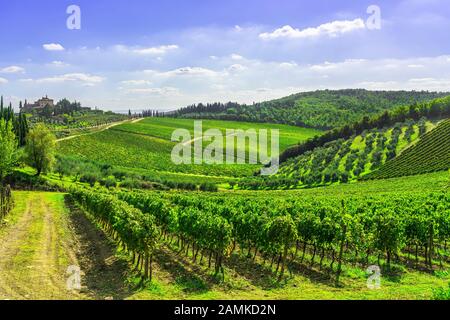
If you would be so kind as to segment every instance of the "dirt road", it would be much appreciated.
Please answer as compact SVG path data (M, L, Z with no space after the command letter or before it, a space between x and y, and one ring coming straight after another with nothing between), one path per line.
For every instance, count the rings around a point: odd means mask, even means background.
M26 192L14 192L16 206L8 217L6 225L0 226L0 299L22 300L26 299L47 300L124 298L126 294L126 290L124 286L124 274L126 266L115 258L113 251L104 237L62 193ZM68 290L67 282L75 273L67 273L69 266L79 267L81 271L80 277L82 286L81 290Z
M58 139L57 138L57 142L73 139L80 136L89 135L107 130L111 128L128 122L133 123L139 122L140 121L144 119L145 118L140 118L129 121L131 120L126 120L109 124L101 128L102 129L91 131L93 132L82 133L70 136Z

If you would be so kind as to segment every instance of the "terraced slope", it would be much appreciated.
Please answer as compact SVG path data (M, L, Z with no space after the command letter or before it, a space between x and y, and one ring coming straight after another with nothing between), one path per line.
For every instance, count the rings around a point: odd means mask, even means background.
M414 145L403 152L397 157L387 162L378 170L367 176L367 178L374 179L380 179L419 174L447 170L450 168L450 119L446 119L439 124L435 129L425 135Z

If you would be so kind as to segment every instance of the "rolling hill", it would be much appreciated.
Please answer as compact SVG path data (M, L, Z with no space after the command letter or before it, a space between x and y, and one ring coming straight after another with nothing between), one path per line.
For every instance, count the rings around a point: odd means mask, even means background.
M216 182L220 177L222 181L227 179L252 175L260 166L252 164L235 164L193 165L187 164L175 165L171 159L171 153L176 143L171 141L172 132L177 129L187 129L193 136L194 121L186 119L154 118L148 118L138 122L119 125L104 131L83 135L70 139L60 141L58 145L58 153L60 157L69 157L83 161L92 161L99 164L107 164L150 177L154 181L158 179L195 182L205 179ZM280 129L280 152L299 141L303 141L321 132L317 130L276 124L261 124L207 120L202 122L204 131L214 127L225 133L225 129Z
M278 123L322 129L329 129L351 124L361 119L365 116L372 116L393 108L427 101L448 95L448 93L442 93L423 91L419 92L413 91L371 91L360 89L349 89L345 90L324 90L294 94L284 98L248 105L233 103L222 104L218 103L210 104L199 104L182 108L172 115L183 118L193 118L214 119L257 122Z
M281 166L278 173L273 177L253 177L242 180L239 184L240 188L247 189L284 189L327 185L339 182L344 183L362 178L388 178L405 175L411 175L448 169L450 141L446 122L450 115L450 97L445 97L426 102L399 107L371 118L365 117L360 121L353 124L334 129L285 150L280 156ZM424 136L437 122L445 120L436 130ZM378 172L371 174L382 166L386 166ZM408 148L417 142L416 147Z

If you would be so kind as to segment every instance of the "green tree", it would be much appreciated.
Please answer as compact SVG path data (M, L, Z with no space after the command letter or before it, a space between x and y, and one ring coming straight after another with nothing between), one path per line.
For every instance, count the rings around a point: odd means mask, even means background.
M15 135L13 131L13 126L11 121L6 122L4 119L0 119L0 182L3 184L5 178L12 170L17 160L17 143Z
M27 143L25 147L26 156L26 160L28 164L37 170L37 177L43 172L47 172L51 170L55 160L55 156L56 138L47 127L43 124L38 124L33 128L31 129L27 137Z

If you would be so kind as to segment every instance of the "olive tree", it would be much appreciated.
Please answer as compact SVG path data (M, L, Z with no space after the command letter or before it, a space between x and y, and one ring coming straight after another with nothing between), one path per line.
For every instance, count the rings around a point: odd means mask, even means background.
M33 128L31 129L27 137L27 143L25 147L26 160L29 165L36 169L37 172L36 177L43 173L50 171L55 161L55 155L56 139L53 133L43 124L38 124Z

